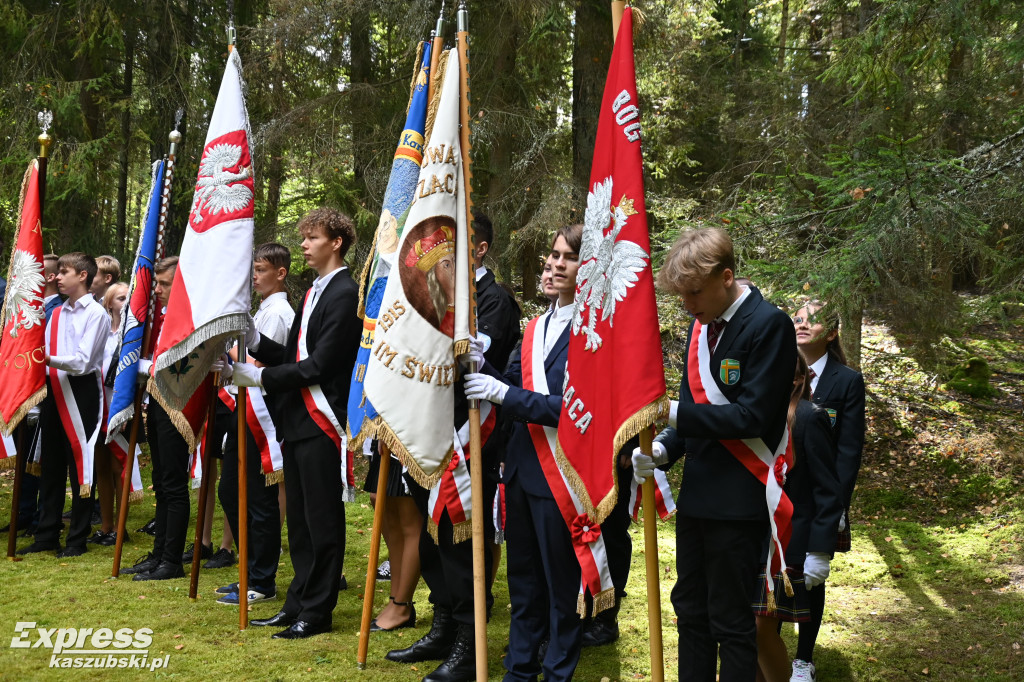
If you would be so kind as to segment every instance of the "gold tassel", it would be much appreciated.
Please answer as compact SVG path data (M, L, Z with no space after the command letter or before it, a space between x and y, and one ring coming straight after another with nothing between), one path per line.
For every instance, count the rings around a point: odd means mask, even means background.
M639 36L641 27L646 21L646 15L638 8L631 5L633 13L633 36L635 40Z
M457 544L472 539L472 523L470 519L453 525L453 544Z
M142 501L145 493L141 490L137 490L129 492L129 504L134 504Z
M427 529L428 533L436 545L439 545L439 530L437 524L431 517L428 521Z
M788 572L784 571L783 570L782 575L786 595L791 598L794 596L794 591Z
M36 476L41 476L41 467L39 462L28 462L26 465L26 473Z
M769 591L767 598L767 609L769 613L775 613L777 609L777 604L775 596L773 591Z
M283 470L279 470L264 474L265 480L265 486L271 486L283 482L284 478Z
M581 592L578 596L577 607L577 611L578 615L582 618L586 618L586 607L584 594Z

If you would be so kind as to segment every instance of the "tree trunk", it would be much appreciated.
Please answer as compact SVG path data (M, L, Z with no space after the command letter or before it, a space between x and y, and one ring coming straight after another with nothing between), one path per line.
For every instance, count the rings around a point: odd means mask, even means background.
M351 60L349 77L351 86L355 91L373 82L373 69L370 32L371 28L371 19L368 6L363 2L356 6L350 22L350 50ZM373 131L372 123L363 117L372 116L372 107L357 107L353 104L350 109L351 113L353 174L362 198L368 198L368 190L364 174L371 164Z
M782 0L781 15L779 35L779 42L777 62L777 67L780 71L784 68L786 52L786 44L789 20L789 0Z
M859 371L861 367L861 352L862 330L863 308L862 304L850 302L843 306L840 312L841 322L841 341L849 366Z
M574 205L583 205L589 189L589 180L604 85L610 60L612 45L610 6L606 0L576 0L575 25L572 62L573 71L572 142Z
M135 32L130 28L125 33L124 81L122 91L125 102L125 107L121 114L121 148L119 152L119 170L117 194L116 239L115 250L123 262L128 253L126 220L127 216L127 190L129 170L129 156L131 125L131 101L133 85L135 38Z

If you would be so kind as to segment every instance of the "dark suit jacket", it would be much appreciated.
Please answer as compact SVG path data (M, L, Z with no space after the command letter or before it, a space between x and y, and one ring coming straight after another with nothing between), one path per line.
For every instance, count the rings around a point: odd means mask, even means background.
M787 475L785 490L793 504L792 535L786 551L787 565L802 565L807 552L833 553L837 534L838 522L843 510L841 489L836 471L831 429L827 413L808 401L800 401L794 421L793 434L795 461L794 467Z
M252 355L267 366L262 373L263 384L272 400L274 423L281 438L293 441L312 437L323 433L309 415L300 392L300 388L319 384L340 423L346 423L347 401L352 372L361 336L362 323L357 315L358 287L347 269L336 274L324 289L310 317L306 334L308 358L296 362L302 310L296 315L284 346L261 334L258 350Z
M493 272L489 270L477 283L477 302L478 330L491 338L491 346L485 353L486 360L496 367L503 368L521 336L520 325L521 311L515 299L496 282Z
M835 418L833 429L836 454L836 467L843 492L843 505L848 511L861 464L865 433L865 389L863 375L829 357L812 398L812 402L827 410L834 410Z
M503 414L514 421L506 450L503 480L508 482L518 475L520 484L529 494L539 497L552 498L552 494L542 469L526 423L533 423L557 428L561 409L561 388L563 383L571 326L567 325L546 358L544 363L547 382L552 395L545 395L522 388L522 353L513 354L503 376L497 373L489 363L485 363L484 371L498 377L510 385L502 404ZM537 330L538 337L535 342L543 343L543 326Z
M44 306L45 321L48 322L53 311L54 310L62 305L64 299L63 299L61 295L58 295L52 299Z
M788 316L762 298L759 292L751 290L750 294L726 326L711 359L711 372L719 388L731 403L724 405L695 405L687 379L687 368L684 363L676 428L668 428L656 438L665 445L671 463L685 454L684 471L677 506L680 514L697 518L743 520L766 519L765 487L721 444L720 439L761 438L773 451L782 439L797 360L797 350L793 325ZM741 378L731 386L723 383L719 371L722 361L728 359L739 362ZM687 347L698 342L691 323Z

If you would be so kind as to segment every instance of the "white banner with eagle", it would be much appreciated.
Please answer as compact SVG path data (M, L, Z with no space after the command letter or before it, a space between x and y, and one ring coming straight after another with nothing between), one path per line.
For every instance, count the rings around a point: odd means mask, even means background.
M382 299L364 385L366 396L379 413L377 435L399 457L417 482L427 488L433 487L444 473L453 451L454 399L457 348L468 345L469 297L469 268L463 170L459 137L459 70L457 50L451 50L442 55L440 66L442 89L435 97L436 115L432 128L428 115L425 150L414 198Z

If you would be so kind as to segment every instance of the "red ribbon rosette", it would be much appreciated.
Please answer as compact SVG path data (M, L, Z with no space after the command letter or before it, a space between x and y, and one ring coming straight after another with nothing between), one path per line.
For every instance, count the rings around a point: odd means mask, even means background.
M784 485L786 480L786 475L788 471L788 464L784 455L780 455L775 459L774 470L775 478L780 487Z
M587 514L580 514L573 520L571 532L574 542L578 543L587 544L594 542L600 537L601 533L600 526L594 523Z

